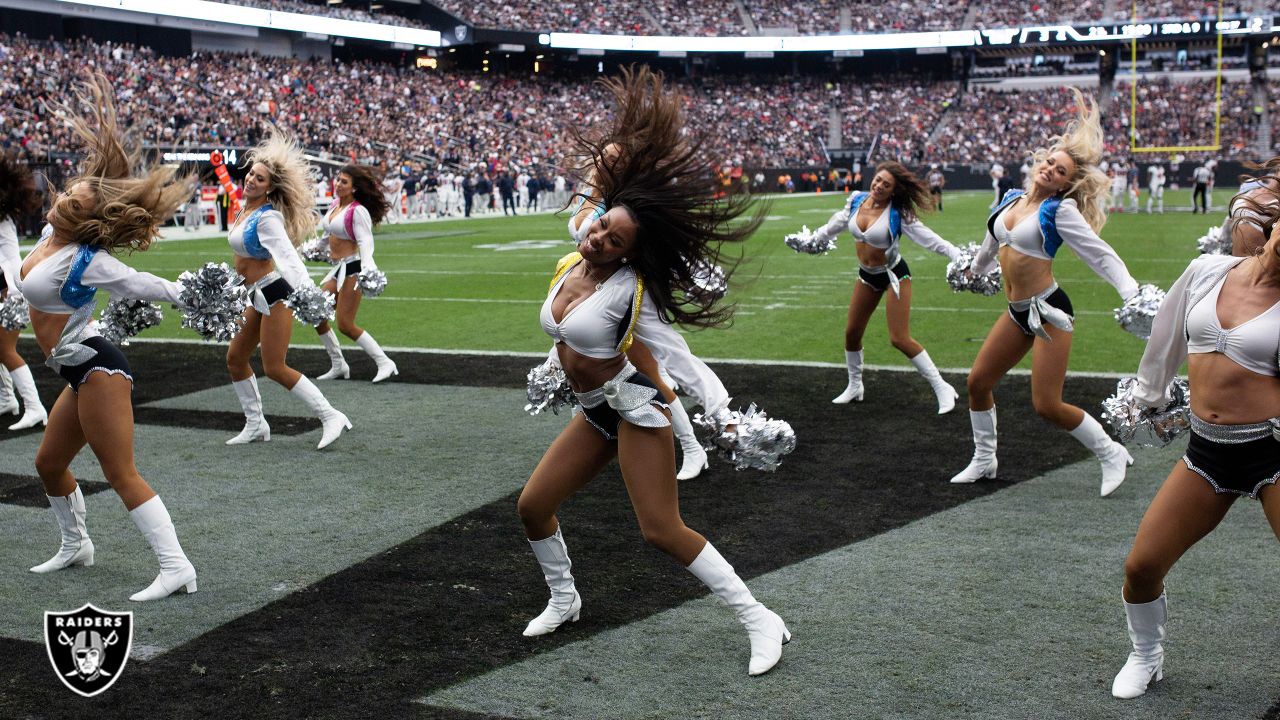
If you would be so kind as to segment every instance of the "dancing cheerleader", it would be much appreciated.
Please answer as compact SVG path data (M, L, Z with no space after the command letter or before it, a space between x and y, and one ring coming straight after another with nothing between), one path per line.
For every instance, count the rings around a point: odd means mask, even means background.
M286 355L292 331L294 311L284 302L295 290L313 285L292 238L308 237L317 223L310 167L297 143L274 128L269 137L249 152L250 167L243 184L244 207L236 219L227 238L235 254L235 268L248 287L252 304L245 309L243 327L228 346L227 365L234 388L247 420L241 433L227 441L228 445L246 444L256 440L270 441L270 429L263 412L261 397L249 359L260 344L262 365L266 375L300 399L322 423L323 431L318 450L332 444L351 423L345 415L332 407L312 381L286 364Z
M1223 236L1231 238L1232 255L1245 257L1257 254L1266 242L1275 219L1280 202L1277 192L1280 187L1280 157L1275 157L1262 165L1246 164L1250 169L1263 171L1256 177L1246 176L1238 194L1228 203L1229 211L1221 230Z
M94 565L94 544L87 534L84 496L68 466L87 443L97 458L103 473L158 557L161 571L149 587L129 597L135 601L157 600L184 588L189 594L197 590L195 569L184 554L165 504L134 467L131 369L121 351L98 334L92 319L96 289L127 298L177 302L177 284L130 268L115 258L117 251L145 251L159 234L159 227L190 197L191 182L175 178L171 168L154 168L135 178L130 173L140 160L136 148L126 147L107 79L99 73L77 99L92 109L92 122L64 107L72 130L89 148L80 176L68 182L68 190L56 198L47 218L54 231L32 249L22 264L17 284L28 302L32 329L46 360L68 383L54 404L34 462L62 534L61 548L51 559L30 569L43 574L75 565Z
M15 218L38 211L42 204L42 197L35 187L34 180L28 167L9 154L0 154L0 301L20 299L17 288L21 262ZM48 416L42 404L30 369L16 349L20 328L7 329L0 325L0 415L9 414L17 415L19 410L18 398L21 397L23 414L18 421L8 426L8 430L20 430L46 424Z
M1187 366L1191 401L1191 434L1186 453L1174 466L1143 517L1124 567L1125 579L1122 594L1133 651L1114 680L1111 693L1120 699L1142 696L1151 681L1162 679L1167 610L1164 578L1180 557L1218 525L1236 499L1244 495L1259 500L1273 531L1280 539L1280 491L1274 486L1280 475L1280 368L1277 363L1280 328L1280 234L1273 230L1260 253L1248 257L1204 255L1194 260L1170 289L1153 323L1151 336L1138 369L1135 399L1147 408L1168 405L1165 390L1185 360ZM1274 187L1266 191L1269 197L1251 199L1265 224L1273 229L1280 216L1280 195Z
M911 336L909 324L912 289L910 270L899 249L899 237L904 233L920 246L954 260L961 251L918 220L919 211L934 207L929 188L900 163L890 161L878 165L869 192L855 191L842 209L813 234L817 241L829 240L846 228L854 237L860 268L850 303L845 334L845 356L848 374L847 388L831 402L841 404L864 400L864 387L862 383L863 339L870 318L888 289L886 316L891 344L906 356L933 389L938 403L938 414L946 414L954 409L958 394L942 377L924 347Z
M759 602L711 543L683 523L679 511L669 411L653 382L630 365L624 352L633 337L642 341L665 368L681 363L702 366L669 322L708 326L724 323L730 311L676 292L691 285L690 258L717 264L720 243L744 240L754 232L763 218L735 225L750 200L745 195L713 202L714 179L697 142L684 143L680 99L664 89L662 76L642 68L602 82L619 103L613 126L599 145L577 136L578 146L592 158L606 157L605 146L616 144L616 159L600 163L591 203L607 210L589 222L590 208L578 212L578 223L589 223L576 252L559 262L540 315L543 328L556 341L552 355L561 365L582 406L542 458L517 502L519 514L552 596L545 610L525 627L525 636L545 635L578 618L583 607L555 511L616 456L644 537L683 565L735 611L748 633L752 649L749 672L757 676L775 666L790 635L782 620ZM724 397L724 390L708 371L696 375L698 398Z
M338 329L355 342L375 361L378 370L372 382L377 383L399 373L396 364L390 360L375 339L355 322L362 295L357 280L362 270L375 270L373 228L380 223L390 209L371 172L363 166L349 165L340 170L335 180L335 200L322 221L331 259L338 264L322 279L321 288L337 297L336 310ZM343 357L337 336L326 320L315 327L331 360L331 369L316 379L350 378L350 369Z
M1061 400L1072 340L1073 310L1069 298L1052 277L1053 257L1064 242L1126 300L1139 289L1118 254L1096 234L1107 221L1103 209L1109 194L1109 179L1098 167L1104 145L1099 110L1077 90L1073 90L1079 113L1062 135L1051 139L1050 148L1037 150L1026 190L1010 190L987 221L987 235L969 270L978 275L987 273L998 257L1009 302L1008 312L997 320L978 354L967 380L975 452L970 464L950 480L956 484L996 477L996 413L993 388L1006 373L1034 348L1031 375L1032 400L1037 414L1066 431L1091 450L1102 464L1101 496L1110 495L1122 482L1132 458L1121 444L1113 442L1101 425L1085 411Z

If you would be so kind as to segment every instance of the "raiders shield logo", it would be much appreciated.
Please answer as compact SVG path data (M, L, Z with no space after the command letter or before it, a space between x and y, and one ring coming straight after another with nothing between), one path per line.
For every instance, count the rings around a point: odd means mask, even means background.
M92 697L105 691L118 679L127 662L132 642L133 612L115 613L101 610L89 603L76 610L69 612L45 612L44 630L48 655L54 671L62 682L73 691L85 697Z

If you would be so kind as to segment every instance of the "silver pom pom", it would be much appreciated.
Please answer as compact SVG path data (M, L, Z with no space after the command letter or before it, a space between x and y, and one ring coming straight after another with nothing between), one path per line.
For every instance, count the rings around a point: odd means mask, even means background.
M1157 286L1150 284L1144 284L1139 287L1137 292L1124 302L1123 306L1114 310L1114 316L1123 329L1141 339L1146 340L1150 337L1152 326L1155 316L1164 300L1166 293Z
M294 289L284 301L284 305L293 311L295 319L306 325L317 326L322 322L333 319L335 315L335 296L316 286L309 285Z
M27 300L19 294L12 294L0 303L0 328L11 331L22 330L30 323Z
M727 282L723 268L717 265L713 265L705 260L699 259L690 265L689 269L694 285L686 291L688 295L692 296L703 302L715 302L723 298L727 292Z
M164 317L159 305L142 300L126 298L113 298L105 307L99 320L98 329L103 338L116 345L126 345L128 339L139 334L144 330L159 325Z
M776 470L783 456L793 451L797 445L794 432L787 421L767 418L766 413L752 404L744 411L732 411L726 408L710 416L696 413L692 421L710 437L704 444L707 449L715 450L722 458L733 464L739 470L750 468L771 472Z
M314 262L322 262L333 264L327 239L322 237L317 237L305 243L298 249L305 261Z
M803 225L800 232L790 234L784 237L784 241L787 246L798 252L808 254L825 254L836 249L836 242L834 237L823 239L818 238L816 233L810 230L807 225Z
M542 364L531 369L528 374L527 395L529 402L523 409L531 415L536 415L546 409L557 415L562 407L572 407L578 404L576 396L571 389L562 368L548 360Z
M385 273L376 269L371 268L362 270L357 277L357 286L362 296L371 298L379 296L384 292L387 285L387 277Z
M1138 384L1136 378L1130 377L1118 381L1115 394L1102 402L1102 416L1112 427L1119 441L1125 444L1135 444L1141 447L1156 447L1168 445L1175 438L1190 428L1190 392L1187 383L1179 378L1172 381L1164 394L1173 400L1162 408L1147 408L1134 397Z
M994 296L1002 291L1002 278L1001 271L998 265L990 272L984 275L975 275L969 270L980 248L977 243L970 243L960 249L960 254L946 266L946 280L954 292L968 291L987 296Z
M1228 255L1232 254L1232 241L1230 234L1222 232L1221 226L1214 226L1209 229L1206 235L1200 237L1197 241L1197 246L1201 254L1209 254Z
M178 303L183 309L182 327L192 329L205 338L224 342L229 340L237 334L243 322L243 314L248 304L248 294L238 274L225 263L207 263L198 270L183 272L177 280L180 287Z

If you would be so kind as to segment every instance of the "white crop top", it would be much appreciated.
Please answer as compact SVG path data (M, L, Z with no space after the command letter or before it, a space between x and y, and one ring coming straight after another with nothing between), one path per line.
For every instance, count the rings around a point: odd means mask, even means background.
M1222 330L1217 311L1218 299L1226 278L1225 272L1210 292L1195 304L1186 315L1187 353L1221 353L1245 369L1255 373L1270 376L1280 375L1277 365L1280 354L1280 302L1258 315L1228 330Z
M80 284L108 292L113 296L144 300L177 303L179 288L176 283L145 272L140 272L124 264L104 249L94 254L83 273ZM20 279L19 288L31 307L39 311L54 314L72 314L79 308L68 304L61 295L72 265L82 246L70 244L59 249L30 269L25 279Z
M267 251L277 270L294 289L314 284L298 251L287 236L282 216L278 211L270 210L261 214L257 223L257 235L260 246ZM237 257L264 259L258 258L245 244L244 232L251 213L243 213L229 233L228 242Z
M1113 286L1122 298L1127 299L1137 291L1138 283L1129 273L1125 264L1112 247L1094 232L1078 209L1075 198L1066 198L1061 201L1055 214L1054 221L1058 235L1087 266ZM970 269L973 273L981 275L990 272L996 262L999 247L1008 246L1022 254L1045 260L1053 260L1045 249L1045 239L1041 229L1039 209L1030 213L1011 230L1005 227L1005 216L1014 204L1010 204L995 219L993 224L995 235L988 231Z
M16 292L17 284L21 261L19 253L19 244L15 224L12 218L4 218L0 223L0 275L3 279L5 284L11 291Z
M352 210L347 206L336 212L332 207L320 223L323 234L346 240L354 240L357 245L362 269L376 269L374 258L374 244L371 215L363 205L358 205ZM355 237L348 237L345 220L349 210L352 214L352 227Z
M814 233L815 237L826 239L837 235L846 228L856 241L886 251L890 266L895 262L899 244L897 239L893 237L890 227L890 210L887 206L876 219L864 230L859 229L855 212L846 207L832 215L828 222ZM952 259L956 258L960 252L958 248L938 235L917 219L902 222L900 230L921 247Z

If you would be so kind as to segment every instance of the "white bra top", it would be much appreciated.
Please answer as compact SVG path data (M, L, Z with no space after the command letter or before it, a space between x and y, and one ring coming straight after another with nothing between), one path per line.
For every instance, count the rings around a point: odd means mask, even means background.
M1277 359L1280 352L1280 301L1264 312L1228 330L1223 330L1218 317L1217 304L1221 290L1226 278L1225 273L1211 291L1187 312L1187 353L1221 353L1250 372L1268 376L1280 375L1277 366Z
M556 282L549 292L540 312L540 320L543 330L557 343L563 342L580 354L597 359L610 359L620 354L618 347L622 340L620 332L625 332L629 323L625 321L632 309L636 287L635 272L629 267L623 266L599 286L597 290L568 311L558 324L553 318L552 305L567 278L580 264L580 260Z
M877 218L867 226L865 231L858 228L856 212L850 214L848 229L856 242L863 243L882 250L888 250L895 242L890 232L889 223L889 207L886 205Z
M179 289L177 283L128 267L104 249L94 254L81 279L81 285L107 291L112 295L136 299L177 303ZM78 308L67 304L61 294L71 267L81 246L69 243L41 261L29 270L25 279L19 279L18 287L31 307L42 312L54 314L73 314Z
M995 236L999 246L1010 246L1022 254L1044 260L1053 260L1044 250L1042 233L1039 222L1040 213L1038 208L1028 214L1010 230L1006 227L1005 217L1013 206L1019 203L1011 203L1008 207L998 215L994 222Z
M282 215L274 209L262 213L257 222L257 234L259 245L269 253L277 271L282 275L292 288L297 289L313 283L298 251L287 236ZM256 257L245 246L244 232L250 216L242 214L243 219L238 218L237 223L229 232L228 241L236 257L252 258Z

